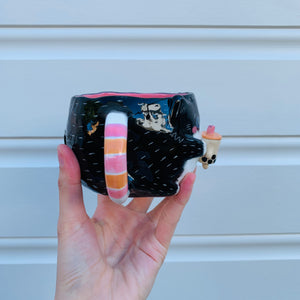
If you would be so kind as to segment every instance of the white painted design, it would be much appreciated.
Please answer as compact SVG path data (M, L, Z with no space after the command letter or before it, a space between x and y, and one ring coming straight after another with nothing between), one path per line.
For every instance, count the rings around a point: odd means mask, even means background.
M125 172L121 172L117 173L116 171L116 173L106 172L106 175L121 175L127 173L127 171L123 171ZM111 189L113 189L112 187Z
M109 124L117 124L126 125L127 127L127 118L126 114L122 112L113 111L109 113L106 118L106 123Z
M143 127L148 130L167 132L170 132L170 130L166 129L166 114L164 114L161 110L161 105L159 104L152 104L142 103L140 104L141 108L141 111L143 115L143 118L137 118L136 120L137 124ZM149 135L149 132L144 133Z
M199 158L193 158L188 160L187 160L185 164L184 165L184 170L182 174L180 176L177 181L177 183L181 182L181 181L187 173L192 172L194 171L197 165L198 159Z

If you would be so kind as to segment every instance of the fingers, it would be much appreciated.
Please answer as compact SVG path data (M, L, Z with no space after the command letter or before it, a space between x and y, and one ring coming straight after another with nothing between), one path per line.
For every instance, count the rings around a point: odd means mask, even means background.
M93 216L93 220L94 218L98 223L102 224L103 223L104 224L106 217L110 216L113 214L114 210L118 208L120 205L112 201L108 196L100 194L98 194L97 197L97 206Z
M84 222L88 217L86 213L83 201L82 189L81 185L80 174L80 168L76 158L73 152L68 146L64 145L59 145L57 150L58 152L58 157L60 166L59 171L59 177L58 181L59 191L59 219L62 224L69 221L76 222Z
M135 198L127 205L127 209L128 208L137 212L144 213L148 210L153 200L153 197L138 197L140 198Z
M188 201L190 197L195 179L196 175L193 173L188 173L182 181L180 185L180 190L178 194L166 198L155 208L147 215L157 224L156 233L156 237L161 244L165 247L168 248L177 224L180 218L184 208Z
M104 195L100 194L97 195L98 205L100 205L106 202L113 201L111 200L110 200L109 196Z

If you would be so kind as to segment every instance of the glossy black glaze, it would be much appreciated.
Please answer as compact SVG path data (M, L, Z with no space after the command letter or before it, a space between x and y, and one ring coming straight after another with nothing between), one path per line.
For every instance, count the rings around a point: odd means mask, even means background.
M143 94L132 94L128 95L119 93L115 95L94 97L88 95L74 96L71 101L69 115L65 137L65 142L74 152L80 164L82 183L97 192L107 196L104 173L104 127L106 115L112 111L124 111L128 117L127 160L128 182L130 197L141 196L166 196L175 194L178 189L178 179L183 172L185 162L189 159L202 156L204 147L200 139L194 138L195 128L199 129L199 114L194 95L190 93L174 94L167 97L147 97L143 98ZM150 125L155 123L155 126Z

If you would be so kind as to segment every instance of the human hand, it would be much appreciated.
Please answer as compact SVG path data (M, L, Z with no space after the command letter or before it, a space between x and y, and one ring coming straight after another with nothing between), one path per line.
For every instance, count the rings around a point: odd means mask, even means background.
M180 192L174 196L167 197L151 211L147 212L153 198L135 198L126 207L115 203L106 196L98 195L98 204L92 219L87 215L84 205L80 177L80 169L76 158L71 149L61 144L58 148L58 157L60 162L59 187L58 253L57 264L56 300L91 300L95 299L124 300L146 299L151 290L158 272L166 256L171 239L182 212L190 196L195 178L195 173L187 173L180 186Z

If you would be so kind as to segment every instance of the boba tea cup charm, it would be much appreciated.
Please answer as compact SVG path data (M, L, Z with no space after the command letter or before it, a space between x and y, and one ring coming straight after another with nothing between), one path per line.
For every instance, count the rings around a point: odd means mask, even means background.
M96 192L107 195L115 202L122 203L129 197L160 197L174 195L179 191L179 184L185 174L194 170L198 161L206 168L215 162L221 138L214 130L214 126L210 126L206 132L201 135L199 127L200 120L196 101L193 93L130 93L102 92L102 93L74 96L71 100L68 120L64 138L66 143L74 152L80 165L82 183Z
M207 131L202 132L202 138L205 143L206 143L207 149L206 153L199 160L202 164L203 168L206 169L208 168L210 164L214 164L216 161L219 148L222 137L221 135L215 132L215 126L211 125L207 127Z

